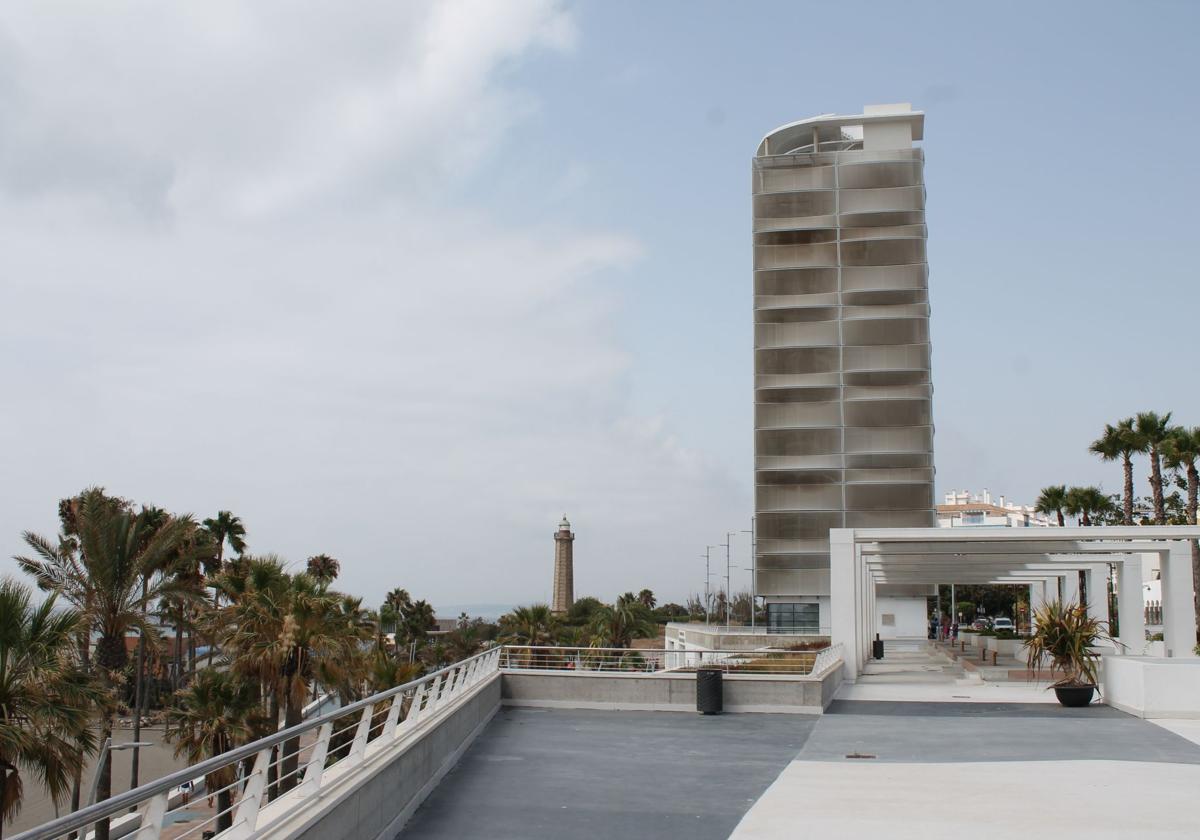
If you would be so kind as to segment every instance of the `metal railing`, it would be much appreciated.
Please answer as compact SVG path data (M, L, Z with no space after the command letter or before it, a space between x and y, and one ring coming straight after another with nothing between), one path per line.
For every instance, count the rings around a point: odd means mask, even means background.
M729 674L765 674L803 676L810 674L823 651L638 649L544 646L525 647L510 645L501 648L500 669L510 671L601 672L634 674L638 673L651 674L675 672L690 672L702 667L718 667Z
M51 840L81 831L103 819L136 818L135 840L158 840L164 826L177 820L172 815L196 806L185 802L171 807L170 792L202 778L234 777L234 781L206 789L205 796L213 797L219 810L177 835L175 839L200 838L203 832L214 831L221 816L230 815L232 826L216 834L223 840L245 840L275 819L288 818L307 801L316 803L323 786L373 757L387 745L402 741L469 694L476 685L498 671L502 650L494 648L430 674L304 722L14 836L11 840ZM290 807L276 812L270 819L259 819L264 808L287 798ZM222 794L228 794L229 804L221 810ZM138 808L135 815L125 814L132 807Z
M831 631L831 627L790 628L759 624L755 626L745 625L725 625L694 623L681 623L675 622L671 629L711 634L732 635L779 635L803 637L828 637Z

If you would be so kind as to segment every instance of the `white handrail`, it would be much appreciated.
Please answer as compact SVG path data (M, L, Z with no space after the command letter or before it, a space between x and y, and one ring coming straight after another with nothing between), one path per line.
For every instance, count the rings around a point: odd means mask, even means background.
M397 742L435 714L468 695L483 678L499 671L501 648L493 648L425 676L322 715L151 782L14 836L11 840L54 840L103 819L123 815L133 806L139 811L136 840L158 840L166 819L168 794L174 787L197 778L253 759L253 769L242 781L242 792L233 808L233 826L215 835L222 840L243 840L263 827L258 824L262 797L268 786L268 768L274 764L282 765L285 755L273 761L271 752L315 729L318 734L308 761L297 769L305 773L294 785L308 795L321 790L328 767L350 767L362 762L368 741L376 742L383 737ZM325 762L336 723L355 713L360 714L348 754L341 745L333 747L339 758L327 767ZM385 723L372 723L380 703L392 701ZM408 714L402 723L398 718L405 700L409 700ZM372 740L371 732L378 729L380 735ZM299 751L286 755L299 758ZM274 783L281 784L284 773Z

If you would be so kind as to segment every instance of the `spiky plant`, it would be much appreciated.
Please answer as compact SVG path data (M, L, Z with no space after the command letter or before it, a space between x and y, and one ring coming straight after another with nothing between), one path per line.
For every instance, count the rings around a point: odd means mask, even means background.
M1097 681L1096 660L1090 650L1099 642L1109 638L1106 625L1090 614L1086 607L1057 600L1045 603L1035 612L1033 635L1024 643L1029 669L1036 670L1044 660L1049 660L1052 673L1059 673L1063 676L1052 687L1095 685Z

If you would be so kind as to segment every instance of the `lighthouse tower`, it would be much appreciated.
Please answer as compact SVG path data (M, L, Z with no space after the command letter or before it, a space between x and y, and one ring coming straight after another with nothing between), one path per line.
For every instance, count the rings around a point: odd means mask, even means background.
M553 593L551 611L556 614L566 613L573 604L573 543L575 536L570 530L571 526L565 514L554 537L555 547Z

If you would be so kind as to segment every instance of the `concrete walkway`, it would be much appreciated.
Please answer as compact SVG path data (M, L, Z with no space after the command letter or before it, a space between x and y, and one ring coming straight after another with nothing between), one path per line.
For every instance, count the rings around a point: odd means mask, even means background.
M1164 728L1099 705L1078 710L1045 703L922 702L838 700L817 724L804 748L743 819L732 836L736 838L919 838L968 835L974 840L1024 836L1075 838L1196 837L1197 817L1189 806L1200 783L1200 746ZM970 807L947 807L947 802L970 803Z

